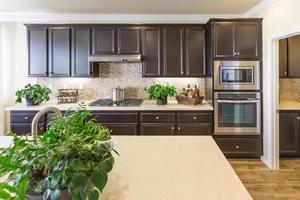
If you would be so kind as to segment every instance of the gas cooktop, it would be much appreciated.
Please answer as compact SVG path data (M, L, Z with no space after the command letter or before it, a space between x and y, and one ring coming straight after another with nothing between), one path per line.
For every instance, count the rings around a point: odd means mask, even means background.
M126 99L122 101L118 102L115 102L110 99L99 99L93 102L89 103L89 107L90 106L105 107L110 106L120 106L129 107L136 106L140 106L143 101L142 99Z

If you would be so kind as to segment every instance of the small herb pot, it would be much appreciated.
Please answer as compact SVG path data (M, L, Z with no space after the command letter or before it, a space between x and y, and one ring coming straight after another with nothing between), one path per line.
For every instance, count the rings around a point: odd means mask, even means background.
M26 100L27 106L31 106L38 105L36 102L35 104L32 98L26 98Z
M28 200L43 200L43 194L28 194L26 195L27 199ZM71 200L71 196L68 190L66 189L65 189L61 191L61 198L59 199L64 200Z
M157 105L166 105L167 103L167 97L163 98L158 98L157 101Z

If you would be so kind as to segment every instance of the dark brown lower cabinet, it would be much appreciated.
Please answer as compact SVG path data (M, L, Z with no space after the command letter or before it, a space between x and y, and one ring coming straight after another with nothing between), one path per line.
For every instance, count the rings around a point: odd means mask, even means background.
M179 123L177 129L177 135L210 135L212 132L212 124L206 123Z
M105 124L101 124L106 127L107 127L112 135L136 135L138 132L138 125L135 123L132 124L128 123L124 124L120 123L107 123Z
M249 138L241 137L231 137L233 138L227 137L229 138L215 138L215 140L219 147L227 158L259 158L261 154L261 141L260 137Z
M11 126L11 130L12 132L17 134L18 135L25 135L31 133L31 123L12 123ZM42 124L38 124L38 134L43 134L45 130L45 125L43 122Z
M140 135L174 135L175 131L175 123L142 123L140 126Z
M300 136L299 138L300 132L299 128L300 124L300 113L296 112L280 112L279 117L279 135L280 141L279 139L280 149L280 156L283 157L299 157L300 155Z

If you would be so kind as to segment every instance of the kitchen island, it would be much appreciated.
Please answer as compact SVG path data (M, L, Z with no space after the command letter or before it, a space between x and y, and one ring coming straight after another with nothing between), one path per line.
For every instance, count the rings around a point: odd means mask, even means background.
M109 175L109 181L102 195L102 200L203 200L248 200L252 199L251 197L218 147L211 136L187 136L183 137L151 136L113 136L113 140L117 142L117 150L120 154L120 156L115 155L115 163L113 171ZM1 146L7 146L11 138L3 136L0 140Z

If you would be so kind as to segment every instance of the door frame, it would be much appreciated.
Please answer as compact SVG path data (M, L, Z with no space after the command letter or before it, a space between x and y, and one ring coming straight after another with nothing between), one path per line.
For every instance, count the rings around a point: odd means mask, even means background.
M300 26L288 30L271 36L266 39L266 48L264 54L265 65L263 69L263 74L269 74L269 76L264 76L263 84L264 98L263 106L264 120L264 142L263 140L264 148L264 153L261 159L270 169L274 170L278 170L280 166L279 164L280 160L279 149L279 101L279 40L292 36L300 34Z

